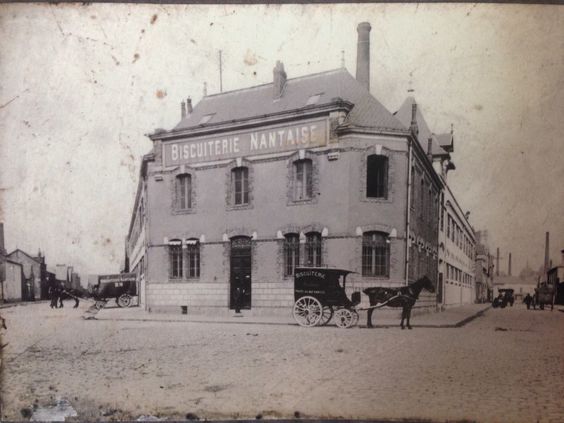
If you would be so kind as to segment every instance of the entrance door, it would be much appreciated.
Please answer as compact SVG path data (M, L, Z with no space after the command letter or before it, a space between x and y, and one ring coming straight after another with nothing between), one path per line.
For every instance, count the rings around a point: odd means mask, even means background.
M240 302L241 309L251 309L251 269L252 265L251 256L251 238L247 237L233 237L231 241L230 272L230 309L235 309L237 298L240 297ZM240 288L241 295L237 295L237 288Z
M437 304L442 305L443 303L443 294L444 290L443 281L443 272L439 273L439 279L437 293Z

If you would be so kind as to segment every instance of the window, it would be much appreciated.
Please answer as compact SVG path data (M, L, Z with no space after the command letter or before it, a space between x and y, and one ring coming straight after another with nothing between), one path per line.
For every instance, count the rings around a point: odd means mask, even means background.
M171 240L169 243L169 250L170 270L169 274L171 278L182 278L183 274L183 269L182 244L180 240Z
M444 231L444 209L443 205L444 199L443 194L441 194L440 201L440 230L443 231Z
M186 278L200 278L200 245L198 240L192 239L187 240L186 257L187 268L186 271Z
M317 267L321 266L322 261L321 258L322 249L321 246L321 234L316 232L311 232L306 235L306 241L305 246L307 262L308 265Z
M284 272L285 276L293 276L295 267L299 265L299 234L286 234L284 241Z
M187 174L181 174L176 177L176 192L177 208L181 210L186 210L191 208L192 183L191 179L191 175Z
M389 277L389 259L390 253L389 242L387 238L387 234L379 232L368 232L363 235L362 262L362 276L368 276Z
M208 114L203 116L202 117L199 122L200 126L201 125L208 123L214 115L213 112L212 114Z
M231 173L232 179L232 184L234 205L243 205L249 203L249 190L248 167L238 167L233 169Z
M370 198L387 198L388 172L388 157L377 155L370 155L367 159L366 189L366 196Z
M313 194L312 171L312 161L308 159L294 161L294 200L304 200L311 199Z

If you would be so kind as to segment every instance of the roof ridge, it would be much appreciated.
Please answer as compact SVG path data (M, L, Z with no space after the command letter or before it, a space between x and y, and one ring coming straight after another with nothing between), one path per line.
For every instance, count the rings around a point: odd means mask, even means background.
M226 95L259 88L263 88L270 85L273 85L273 82L265 83L248 87L240 88L228 91L221 92L213 94L206 95L202 100L206 98L215 97ZM316 73L299 76L293 78L289 78L285 81L287 82L310 78L320 76L320 75L340 72L349 73L345 68L338 68L330 70L318 72Z

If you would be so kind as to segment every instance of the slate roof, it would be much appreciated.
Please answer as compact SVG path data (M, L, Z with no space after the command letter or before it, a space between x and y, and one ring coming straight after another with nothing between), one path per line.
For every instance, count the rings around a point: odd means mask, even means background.
M393 131L404 131L408 129L397 119L354 78L344 68L286 80L280 99L273 99L273 83L206 96L193 108L193 112L186 117L175 127L173 131L204 127L216 124L229 122L296 110L306 110L320 105L329 103L338 98L351 102L354 106L345 125L367 127ZM307 101L310 97L320 93L320 99L314 105L306 106ZM212 114L211 120L204 124L200 123L203 117Z
M418 140L424 151L427 152L428 144L428 139L432 137L432 155L448 155L448 152L441 146L440 139L443 139L445 134L437 135L433 134L423 116L420 105L418 103L416 114L416 118L419 132L418 135ZM394 115L401 123L409 128L411 124L412 112L412 105L416 102L413 96L408 96L398 110Z

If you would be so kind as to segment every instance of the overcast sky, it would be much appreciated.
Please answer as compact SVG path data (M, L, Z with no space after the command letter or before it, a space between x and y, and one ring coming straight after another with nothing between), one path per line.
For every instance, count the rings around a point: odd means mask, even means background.
M7 248L46 253L49 267L59 263L73 264L81 274L118 272L124 257L124 243L136 189L141 155L150 151L151 141L143 135L159 127L170 129L180 120L180 101L190 95L197 104L207 81L209 94L219 92L218 50L223 50L223 91L271 82L275 60L283 61L289 78L341 67L342 50L348 71L355 76L357 24L365 20L371 23L371 91L392 113L400 107L410 85L432 131L447 132L454 123L456 170L448 175L450 185L463 209L471 211L470 220L475 229L488 229L491 250L500 247L503 258L512 251L514 274L528 262L536 269L543 263L545 231L551 233L551 258L559 262L559 250L564 248L564 37L564 8L556 6L461 4L210 6L0 4L0 221L4 221ZM507 260L501 261L501 270L507 270Z

